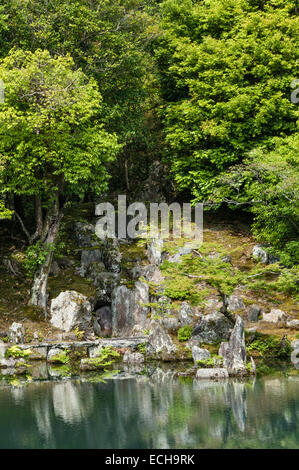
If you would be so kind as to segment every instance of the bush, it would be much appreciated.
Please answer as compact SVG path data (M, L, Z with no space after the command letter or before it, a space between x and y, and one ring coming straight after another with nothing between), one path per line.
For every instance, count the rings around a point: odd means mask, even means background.
M190 325L186 325L178 330L178 338L180 342L184 342L190 339L192 335L192 328Z

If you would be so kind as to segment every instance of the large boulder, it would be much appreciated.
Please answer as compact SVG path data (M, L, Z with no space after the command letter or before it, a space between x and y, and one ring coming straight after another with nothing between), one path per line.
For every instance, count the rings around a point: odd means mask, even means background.
M148 338L151 347L155 354L161 359L166 361L175 359L176 351L177 353L177 348L169 335L157 321L152 321L150 325L150 332Z
M201 342L206 343L211 343L223 340L228 340L229 336L232 329L232 325L230 321L222 314L218 312L214 312L212 313L201 317L199 321L193 330L191 341Z
M298 330L299 328L299 320L295 319L291 320L290 319L287 323L287 327L293 329Z
M23 325L19 323L13 322L8 331L8 336L10 344L11 343L17 344L21 344L24 343L24 339L25 333Z
M81 330L87 330L91 322L91 318L92 306L87 297L75 291L67 291L59 294L57 298L53 299L51 303L51 318L50 322L53 327L60 329L66 332L68 332L77 327Z
M195 364L199 361L204 361L210 358L211 358L211 354L207 349L203 349L195 345L193 346L192 347L192 356Z
M277 323L281 321L285 321L287 320L287 316L286 313L278 309L273 309L267 314L268 313L263 313L263 315L262 320L266 322L275 323Z
M247 375L246 360L246 350L245 339L244 324L243 319L237 315L235 324L228 343L222 343L219 350L219 355L223 357L223 363L224 367L228 370L229 375Z
M94 317L94 322L93 326L95 334L100 337L101 336L111 336L112 334L112 315L111 308L108 306L103 306L96 311Z
M113 335L119 335L130 334L136 324L145 327L148 323L149 306L144 305L149 303L149 288L147 284L140 281L136 281L134 289L130 289L124 285L119 286L114 289L112 295L112 302L111 306L112 314Z
M169 255L168 261L172 263L181 263L182 261L182 256L186 255L191 253L195 247L195 244L191 242L188 243L187 243L182 247L180 247L178 251L174 254L170 256Z
M87 278L91 278L93 283L96 287L96 297L97 301L103 304L107 304L111 303L113 290L119 285L120 281L120 276L118 273L114 273L101 270L100 266L99 269L93 271L93 275Z

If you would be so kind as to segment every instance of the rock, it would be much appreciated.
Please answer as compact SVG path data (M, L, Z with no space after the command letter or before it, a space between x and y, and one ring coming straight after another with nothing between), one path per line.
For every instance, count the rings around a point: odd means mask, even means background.
M112 297L112 303L111 305L112 315L113 335L119 335L130 334L136 324L146 327L148 323L148 318L149 308L143 304L149 303L149 286L141 281L136 281L134 289L130 289L123 285L117 287L113 290Z
M228 300L228 305L227 307L230 312L245 309L245 305L243 299L240 297L236 297L238 296L231 295Z
M273 264L279 262L279 258L275 256L268 253L263 245L255 245L252 252L252 256L254 260L259 261L264 264Z
M247 375L246 360L246 349L245 342L244 323L241 317L237 315L235 324L228 343L222 343L219 350L219 355L223 357L223 363L224 367L228 370L229 375Z
M206 349L203 349L199 347L194 345L193 347L192 345L192 355L195 365L197 362L198 361L205 361L205 360L210 358L211 357L211 353Z
M203 368L197 370L196 377L198 379L227 379L229 376L227 370L224 368Z
M94 327L94 331L97 336L111 336L112 332L112 315L111 308L108 306L104 306L100 308L95 312Z
M254 360L251 356L250 361L251 359L251 373L252 375L256 375L256 365Z
M152 264L158 266L163 262L166 256L166 254L163 250L164 243L163 239L153 239L147 246L147 253L149 261Z
M248 313L248 321L251 322L256 322L259 320L260 312L261 314L261 309L258 305L254 305L254 304L250 306Z
M122 256L120 250L120 246L117 238L109 238L105 237L103 245L103 254L102 252L103 261L107 270L113 273L121 273L121 266Z
M59 358L59 356L63 354L65 351L65 349L52 347L54 348L52 348L50 349L47 355L47 362L60 364L63 363Z
M263 313L263 315L262 320L266 322L277 323L281 321L285 321L287 319L287 315L282 311L278 309L272 309L269 314Z
M182 326L188 325L192 323L193 323L193 311L189 304L186 302L182 302L180 308L179 314L180 322Z
M292 329L297 329L295 330L299 329L299 320L294 319L287 322L287 327L291 328Z
M7 358L9 359L4 358L2 359L0 359L0 369L3 368L14 368L16 364L16 360L15 360L12 358Z
M228 339L232 329L232 325L230 321L222 314L218 312L214 312L214 313L202 316L199 322L193 330L191 341L195 340L199 342L207 343L211 343L223 340Z
M294 340L291 344L291 346L293 350L297 350L298 349L299 351L299 338L298 340Z
M232 257L229 255L225 255L227 256L224 256L221 258L222 262L227 263L233 264L232 263Z
M53 327L60 329L66 332L68 332L77 327L81 330L87 330L91 323L91 314L92 308L91 304L85 296L75 291L68 291L59 293L59 296L51 301L51 318L50 322Z
M5 357L5 353L8 346L4 343L5 342L0 341L0 359L6 358Z
M10 343L19 344L23 344L24 342L24 337L25 333L23 325L19 323L14 322L10 327L8 331L8 335L9 341Z
M126 363L143 363L144 361L144 357L141 353L135 352L136 353L126 352L123 358L123 362Z
M152 321L150 325L150 332L148 338L149 343L156 354L163 360L170 360L174 359L177 349L170 336L165 331L162 327L158 321Z
M96 287L96 297L98 301L104 304L109 304L112 300L112 293L115 288L119 285L120 279L120 275L117 273L111 273L106 271L104 272L98 272L93 279L93 283Z
M94 263L94 269L96 269L96 265L102 261L102 251L99 249L90 249L88 250L82 250L81 255L81 264L79 272L79 274L84 277L89 267Z
M179 329L180 326L178 318L177 318L174 316L163 316L162 318L158 320L166 331L175 332Z
M148 338L144 336L141 337L119 338L104 339L99 341L98 344L89 347L88 350L89 357L91 358L100 357L101 353L103 347L108 347L124 349L130 349L134 350L141 344L148 344Z
M95 246L98 242L96 241L95 232L95 225L79 222L74 223L74 228L72 236L78 246L82 247L86 247Z

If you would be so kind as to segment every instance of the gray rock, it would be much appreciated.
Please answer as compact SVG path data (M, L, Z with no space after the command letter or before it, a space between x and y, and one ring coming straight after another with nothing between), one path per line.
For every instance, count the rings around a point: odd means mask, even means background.
M19 323L14 322L10 327L8 331L8 335L9 341L10 343L19 344L23 344L24 342L24 337L25 333L23 325Z
M263 313L263 315L262 320L266 322L276 323L287 320L287 315L282 311L278 309L273 309L267 314L268 313Z
M299 351L299 338L298 340L294 340L291 344L292 349L294 350L298 349Z
M224 368L204 368L202 369L198 369L196 374L196 378L199 379L227 379L229 376L227 370Z
M287 322L287 327L291 328L292 329L297 329L295 330L299 329L299 320L294 319Z
M0 341L0 359L1 359L5 358L5 354L7 347L7 346L4 342Z
M228 300L228 310L231 312L239 310L245 309L245 305L243 299L240 297L233 295L231 295Z
M109 238L105 237L103 245L103 261L107 270L113 273L121 273L121 266L122 256L120 250L120 246L117 238Z
M112 332L112 315L111 308L108 306L104 306L100 308L95 312L94 327L94 331L97 336L111 336Z
M211 357L211 353L206 349L203 349L195 345L193 346L192 347L192 356L195 364L198 361L203 361L210 358Z
M95 225L80 222L76 222L74 225L73 234L73 238L79 247L87 247L94 246L98 243L97 242L95 238Z
M165 331L162 327L158 321L152 321L150 325L150 332L148 338L148 340L154 352L163 360L173 360L177 351L177 348L173 342L170 336Z
M223 363L224 367L228 370L229 375L247 375L246 360L246 349L245 342L244 323L241 317L237 315L235 325L232 332L228 343L222 343L219 350L219 355L223 357Z
M182 256L187 255L191 253L195 247L195 244L191 242L187 242L183 247L179 248L178 252L168 257L168 261L174 263L181 263L182 261Z
M97 300L104 304L109 304L112 300L112 293L115 288L119 286L120 280L120 276L118 273L102 272L98 271L93 279L93 284L97 287L96 292L96 296Z
M260 312L261 314L261 309L258 305L254 305L254 304L250 306L248 313L248 321L251 322L256 322L259 320Z
M17 361L12 358L7 358L9 359L4 358L2 359L0 359L0 369L3 368L14 368L16 363L16 362Z
M149 323L148 319L149 307L144 305L149 303L149 286L143 282L137 281L134 289L129 289L123 285L116 287L112 294L112 305L111 303L113 334L118 335L130 334L135 325L137 324L141 326L146 327Z
M251 373L252 375L256 375L256 365L254 360L251 356L250 361L251 359L251 367L252 365L251 369Z
M82 250L81 255L81 264L79 274L84 277L89 267L94 263L95 263L94 268L96 268L96 263L100 263L102 260L102 250L98 249L88 249L90 250L85 249L87 250Z
M163 262L166 256L166 254L164 250L163 249L164 243L163 239L153 239L147 246L147 253L149 261L152 264L158 266Z
M180 322L182 326L189 325L192 323L193 323L193 316L194 314L192 309L188 303L186 302L182 302L180 308L179 314Z
M141 353L135 352L136 353L126 352L123 358L123 362L126 363L143 363L144 361L144 357Z
M232 257L229 255L225 255L227 256L223 256L221 260L225 263L229 263L232 264Z
M101 354L102 348L107 347L126 349L130 349L134 350L141 344L148 344L148 338L144 336L139 336L141 337L120 338L102 339L97 342L98 344L91 345L88 349L88 353L90 358L99 357Z
M193 330L192 336L191 340L195 340L199 342L207 343L211 343L223 340L228 339L232 329L232 325L230 321L222 314L218 312L212 312L214 313L202 316L199 322Z
M255 245L252 252L252 256L254 260L259 261L264 264L273 264L279 262L279 258L275 256L268 253L266 249L263 245Z
M68 332L77 327L81 330L87 330L91 323L91 314L92 308L91 304L85 296L75 291L67 291L59 294L59 296L51 301L51 318L50 322L53 327L60 329L66 332Z

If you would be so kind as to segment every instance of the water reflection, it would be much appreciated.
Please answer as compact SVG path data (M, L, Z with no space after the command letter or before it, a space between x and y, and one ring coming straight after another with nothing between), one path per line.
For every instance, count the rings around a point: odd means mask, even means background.
M188 380L177 378L173 369L152 368L147 375L134 375L134 371L127 369L119 376L101 384L82 380L65 380L59 382L32 384L22 388L0 388L0 448L40 447L49 448L246 448L299 448L299 377L279 378L265 378L254 381L243 382L236 380L220 382Z

